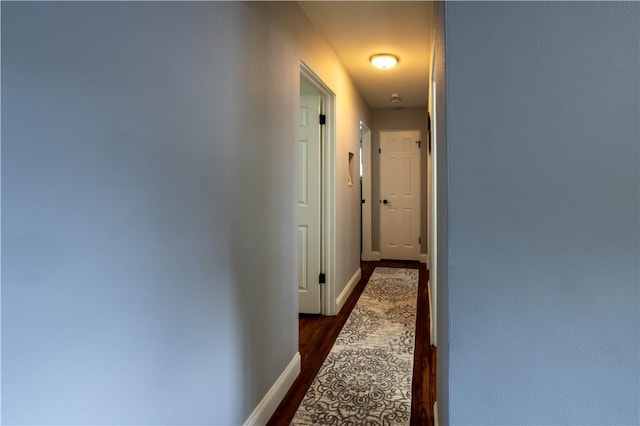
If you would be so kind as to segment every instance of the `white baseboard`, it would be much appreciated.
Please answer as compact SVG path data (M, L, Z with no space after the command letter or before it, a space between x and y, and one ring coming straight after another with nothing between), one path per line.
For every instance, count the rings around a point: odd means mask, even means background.
M372 261L376 260L374 257L374 252L362 252L361 255L361 260L366 261Z
M264 425L268 422L278 406L281 402L300 372L301 366L301 357L298 351L291 361L254 410L249 417L244 423L244 425Z
M368 261L380 261L381 259L381 253L376 251L374 251L369 254L365 255L363 255L363 260ZM428 264L429 262L429 258L427 253L420 253L418 258L417 260L421 263L427 264L426 265L428 270L429 266Z
M433 301L430 281L429 280L427 284L428 290L428 298L429 310L430 316L429 314L430 324L430 345L435 346L436 346L435 338L434 334L434 322L432 313L434 312L433 307Z
M348 282L345 287L340 294L336 299L336 313L339 313L342 308L346 302L348 298L359 281L361 277L361 268L358 268L354 274Z
M438 410L437 401L434 401L433 409L434 417L434 426L439 426L438 414Z

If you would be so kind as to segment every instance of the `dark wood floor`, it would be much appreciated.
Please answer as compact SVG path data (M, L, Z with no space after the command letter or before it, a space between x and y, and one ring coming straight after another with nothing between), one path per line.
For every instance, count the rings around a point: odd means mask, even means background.
M433 404L436 398L436 349L430 345L430 326L428 296L428 272L423 263L382 261L380 262L362 262L362 277L339 314L332 317L313 315L300 315L299 326L299 349L302 361L301 372L282 402L276 410L267 425L289 425L298 407L325 359L330 351L339 333L365 287L376 266L411 268L419 270L419 280L416 333L412 397L411 426L423 425L430 426L434 424L433 413Z

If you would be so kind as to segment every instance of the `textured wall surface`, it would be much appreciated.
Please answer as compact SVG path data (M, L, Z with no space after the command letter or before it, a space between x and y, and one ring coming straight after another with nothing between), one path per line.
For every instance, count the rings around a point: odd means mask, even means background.
M307 62L336 93L343 120L336 125L338 156L358 147L358 120L368 120L368 110L326 42L295 3L250 4L231 2L2 3L2 421L7 424L242 424L297 352L297 203L296 138L300 61ZM337 283L346 283L359 264L359 194L339 187L335 197L352 215L339 215ZM346 177L346 164L339 163L335 174Z
M446 8L448 205L448 326L449 419L452 424L638 424L640 394L639 297L640 97L640 3L524 3L447 3Z

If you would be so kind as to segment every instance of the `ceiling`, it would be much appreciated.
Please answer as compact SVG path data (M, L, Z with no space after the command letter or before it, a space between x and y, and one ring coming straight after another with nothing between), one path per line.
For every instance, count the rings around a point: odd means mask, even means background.
M352 77L370 107L375 108L425 106L427 102L428 73L433 41L433 3L429 1L300 1L301 6L314 24L326 38ZM375 53L392 53L399 58L398 64L393 68L386 70L375 69L369 62L369 58ZM393 92L401 95L401 102L391 103L390 96Z

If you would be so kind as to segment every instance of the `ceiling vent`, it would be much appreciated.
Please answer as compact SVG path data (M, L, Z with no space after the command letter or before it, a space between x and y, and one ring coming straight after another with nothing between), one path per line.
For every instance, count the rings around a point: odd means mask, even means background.
M396 93L392 93L390 96L390 101L393 103L398 103L401 101L401 97L400 94Z

